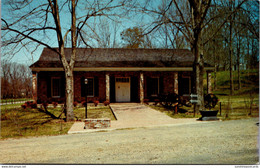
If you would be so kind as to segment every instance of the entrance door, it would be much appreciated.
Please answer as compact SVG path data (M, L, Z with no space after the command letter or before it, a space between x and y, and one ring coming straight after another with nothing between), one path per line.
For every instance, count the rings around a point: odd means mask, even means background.
M115 88L116 94L116 102L130 102L130 78L123 77L125 78L116 78L116 82L115 84L116 90Z

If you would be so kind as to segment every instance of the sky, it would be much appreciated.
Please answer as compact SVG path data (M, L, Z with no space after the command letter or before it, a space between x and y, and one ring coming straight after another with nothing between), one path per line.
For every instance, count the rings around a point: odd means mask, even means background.
M25 64L29 66L30 65L34 62L38 60L44 47L45 46L39 46L36 50L36 45L30 45L30 46L25 49L26 48L24 48L13 56L7 56L3 54L8 50L6 48L2 47L1 46L2 54L1 60L6 59L11 60L9 61ZM118 19L116 20L121 22L122 23L118 23L118 29L116 35L116 41L119 43L123 42L121 40L120 33L124 30L130 27L139 26L143 24L149 23L149 18L143 18L142 19L140 15L133 15L132 14L131 19L126 17L120 17L119 21ZM15 16L19 16L19 17L25 13L22 9L21 11L15 13L11 13L8 5L7 4L8 0L3 0L2 3L1 9L2 13L2 18L6 19L7 20L9 19L13 21L14 20L13 15ZM48 31L46 36L43 34L37 34L33 36L37 38L44 41L53 47L58 47L57 43L57 39L56 34L52 31ZM65 32L68 28L67 28L70 23L70 17L69 13L65 12L61 12L61 17L62 27L66 27L63 32L64 36ZM39 5L43 1L35 1L30 7L26 8L26 10L31 9L35 8L34 7ZM84 11L84 7L79 5L78 14L82 16L82 11ZM91 47L97 47L97 44L95 40L90 40L90 43L92 43ZM93 26L94 20L93 19L88 21L88 24ZM108 19L107 18L109 25L110 29L112 29L112 22ZM21 27L26 26L31 23L23 23L22 22ZM39 23L38 18L31 18L31 20L34 20ZM50 18L49 24L53 24L53 22ZM94 21L98 24L97 25L95 29L99 26L99 25L97 20ZM50 14L49 17L51 18ZM111 33L113 33L112 30ZM31 52L34 51L33 53Z

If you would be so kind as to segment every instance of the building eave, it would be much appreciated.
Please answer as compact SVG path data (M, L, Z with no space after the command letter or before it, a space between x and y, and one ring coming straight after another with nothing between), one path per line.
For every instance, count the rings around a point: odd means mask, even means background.
M76 67L75 66L74 71L193 71L193 68L191 67ZM43 71L63 71L65 70L61 67L31 67L31 70L34 71L38 72ZM204 70L207 71L213 71L214 69L214 67L205 67Z

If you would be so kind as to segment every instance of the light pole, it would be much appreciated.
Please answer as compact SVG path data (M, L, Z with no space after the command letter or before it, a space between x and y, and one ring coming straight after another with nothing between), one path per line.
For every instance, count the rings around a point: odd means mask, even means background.
M87 86L88 82L88 79L83 80L85 81L86 89L85 102L86 100L85 107L85 117L87 120L87 98L88 90Z

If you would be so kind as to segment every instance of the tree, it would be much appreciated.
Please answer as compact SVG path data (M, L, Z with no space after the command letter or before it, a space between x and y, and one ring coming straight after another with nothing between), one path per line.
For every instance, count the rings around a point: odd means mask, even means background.
M121 37L123 41L124 41L126 46L124 47L129 48L139 48L143 45L144 41L143 30L141 28L137 27L132 27L134 28L129 28L125 30L121 33Z
M1 67L1 97L4 98L16 98L27 97L31 97L31 83L32 85L31 76L31 72L28 66L21 64L11 62L7 60L2 60Z
M4 2L8 9L12 11L12 15L2 17L2 30L4 33L4 40L3 44L6 46L13 45L22 47L33 42L46 47L50 49L58 54L62 63L65 74L66 84L66 99L65 103L66 115L66 120L69 121L74 120L73 107L74 92L73 79L73 71L76 59L76 55L77 45L80 40L82 40L85 46L89 47L89 43L83 39L82 32L83 28L91 24L91 20L93 17L112 16L118 16L112 10L123 6L129 2L121 1L96 1L98 0L79 2L78 0L74 0L59 2L56 0L39 1L15 0L11 2ZM66 45L70 45L72 50L69 60L66 59L64 50ZM52 47L52 37L56 37L56 41L58 45L58 49ZM65 16L70 16L70 22ZM80 9L80 5L85 8ZM60 20L63 18L63 22Z
M197 112L199 108L204 109L203 92L203 84L204 62L204 52L203 48L208 42L214 38L217 33L224 25L228 20L228 19L246 0L242 1L233 8L234 10L230 11L225 15L219 14L211 17L207 17L209 9L213 7L218 10L214 7L219 5L218 2L207 0L202 1L200 0L189 0L180 2L179 0L166 0L161 3L162 5L157 8L153 6L151 6L152 2L150 1L143 5L136 6L142 11L146 13L156 19L150 25L150 30L146 33L150 33L156 30L163 25L168 24L172 24L176 29L180 31L185 38L190 44L190 48L194 55L195 56L193 69L194 75L194 87L193 91L198 94L198 103L195 107L195 111ZM216 30L210 34L206 39L204 35L206 29L216 18L220 18L222 15L222 21L217 26Z

